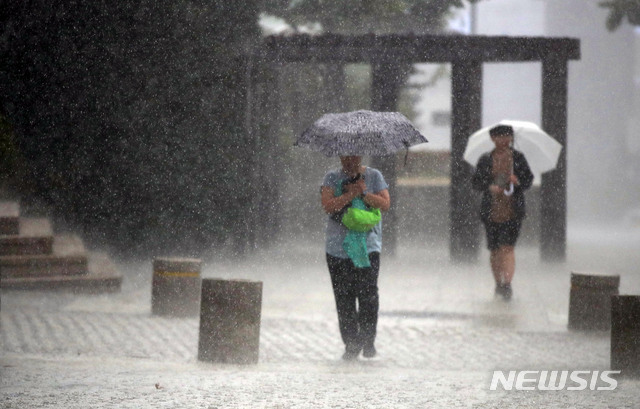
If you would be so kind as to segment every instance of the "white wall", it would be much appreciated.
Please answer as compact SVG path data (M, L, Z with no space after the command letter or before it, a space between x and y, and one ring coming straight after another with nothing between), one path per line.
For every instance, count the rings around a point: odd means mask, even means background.
M593 221L603 218L620 220L629 209L638 205L637 200L640 184L627 174L631 159L627 151L629 138L638 136L629 134L629 124L637 120L633 111L634 100L638 99L638 85L633 82L637 52L637 40L632 27L626 23L613 33L607 31L605 24L607 10L598 6L599 0L547 0L545 34L553 36L578 37L581 41L582 59L569 64L569 119L568 128L569 148L568 153L569 197L570 213L584 221Z
M497 63L483 65L483 125L489 125L504 119L512 119L527 120L540 124L541 116L541 63ZM491 0L478 3L477 7L475 28L478 35L504 36L541 36L544 32L544 18L545 4L540 1Z

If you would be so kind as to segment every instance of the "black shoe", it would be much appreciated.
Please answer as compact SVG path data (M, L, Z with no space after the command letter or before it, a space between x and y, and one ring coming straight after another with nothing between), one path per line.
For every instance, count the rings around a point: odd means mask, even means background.
M363 349L363 357L369 359L374 358L377 356L377 352L375 346L371 345L372 346L365 346Z
M504 300L509 301L512 297L513 291L510 283L506 284L496 284L495 291L495 296L501 296Z
M513 292L511 285L512 284L507 284L503 285L503 291L502 296L504 300L508 301L512 298Z
M347 361L353 361L357 360L358 356L360 351L358 351L346 350L343 355L342 358L342 360Z

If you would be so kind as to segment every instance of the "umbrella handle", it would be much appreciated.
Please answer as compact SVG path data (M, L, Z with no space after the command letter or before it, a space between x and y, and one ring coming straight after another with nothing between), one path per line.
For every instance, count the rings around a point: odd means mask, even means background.
M513 183L510 183L509 190L505 189L503 193L504 193L505 196L511 196L514 192L514 187Z
M404 167L406 167L409 153L409 149L410 145L406 139L403 143L405 147L405 152L404 163Z

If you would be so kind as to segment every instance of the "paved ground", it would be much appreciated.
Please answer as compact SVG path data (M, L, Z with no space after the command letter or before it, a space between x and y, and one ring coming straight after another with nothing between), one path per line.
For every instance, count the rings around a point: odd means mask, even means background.
M150 316L151 260L120 265L126 277L121 293L106 295L3 291L0 318L0 408L122 408L192 407L213 408L421 408L464 407L565 408L640 407L640 379L621 379L615 391L489 391L492 370L609 370L609 334L587 334L566 331L570 271L621 274L621 293L640 294L640 232L632 229L604 230L573 229L570 233L569 257L565 263L540 263L537 248L519 248L514 300L509 304L495 298L484 252L478 264L451 265L445 246L429 246L427 251L405 242L396 258L383 258L380 281L381 307L378 340L379 360L346 364L339 360L342 351L328 275L321 252L314 248L291 244L284 250L258 254L246 260L231 262L212 257L202 274L206 277L245 278L264 281L263 310L259 364L254 366L217 365L197 362L198 320L161 318Z

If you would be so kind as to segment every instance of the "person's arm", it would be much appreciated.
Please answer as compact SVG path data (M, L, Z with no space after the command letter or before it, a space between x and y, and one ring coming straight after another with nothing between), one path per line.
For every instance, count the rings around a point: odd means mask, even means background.
M384 189L380 191L375 193L368 193L363 197L363 201L370 207L379 209L382 211L388 211L390 207L390 197L388 189Z
M512 175L511 182L514 183L515 188L521 190L525 190L530 188L533 182L534 177L531 171L525 156L519 153L517 160L514 156L514 171L515 175Z
M366 189L366 185L362 179L356 183L345 186L343 194L339 196L335 196L334 189L328 186L322 186L321 191L321 204L324 211L329 214L337 213L350 203L355 198L361 195Z
M486 156L482 156L479 160L477 165L473 176L471 181L473 189L484 192L490 188L491 182L490 174L489 163L490 158Z

